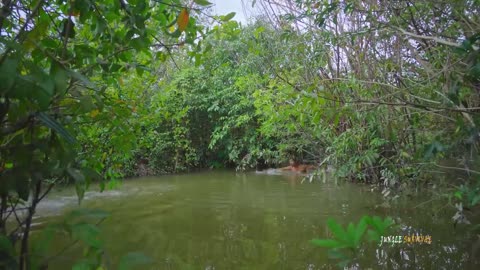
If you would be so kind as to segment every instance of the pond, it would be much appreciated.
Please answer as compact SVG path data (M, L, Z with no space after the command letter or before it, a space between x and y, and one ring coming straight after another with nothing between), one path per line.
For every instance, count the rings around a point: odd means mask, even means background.
M453 213L440 205L422 202L430 200L420 192L401 196L387 206L381 193L366 185L339 183L332 181L303 181L303 176L294 174L240 173L228 171L214 171L161 177L126 180L116 189L100 193L92 191L87 193L81 207L103 209L111 214L100 226L107 260L114 267L121 257L129 252L141 252L152 259L154 263L137 269L336 269L336 261L327 258L327 250L309 243L310 239L330 237L326 222L330 216L345 226L350 222L358 222L363 215L391 216L402 228L401 235L416 233L432 236L432 244L399 244L392 246L368 246L359 253L361 269L406 269L478 269L478 261L473 261L471 236L460 224L454 228L451 219ZM77 207L73 188L54 191L41 205L35 222L41 224L57 222L67 212ZM69 269L74 261L81 257L82 249L77 245L67 249L50 263L49 269ZM55 240L53 254L61 250L71 242L65 237Z

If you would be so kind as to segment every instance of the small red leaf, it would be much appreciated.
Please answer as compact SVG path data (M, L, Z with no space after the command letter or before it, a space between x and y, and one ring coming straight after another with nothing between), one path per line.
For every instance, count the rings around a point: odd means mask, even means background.
M180 13L177 19L177 22L178 28L180 31L184 31L187 27L189 20L189 15L187 9L184 8Z

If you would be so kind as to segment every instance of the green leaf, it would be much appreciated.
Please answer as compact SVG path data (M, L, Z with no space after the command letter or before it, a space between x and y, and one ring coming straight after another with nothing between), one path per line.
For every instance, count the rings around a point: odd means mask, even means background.
M208 6L213 4L205 0L194 0L195 3L201 6Z
M118 269L121 270L126 270L131 269L136 266L145 265L152 263L152 259L139 252L131 252L121 258L120 261Z
M380 234L377 232L373 230L368 230L367 233L367 237L369 241L373 241L378 242L380 241Z
M41 70L36 70L31 74L21 76L17 76L15 83L13 87L9 93L10 96L23 100L27 99L31 99L35 100L41 109L46 109L49 105L54 92L55 84L51 76L47 74Z
M76 144L76 139L54 119L52 118L47 114L43 112L39 112L38 114L37 112L37 117L40 121L44 123L45 125L46 126L55 131L68 142L72 144Z
M360 221L356 228L354 240L355 247L356 245L357 247L360 243L360 241L365 232L367 228L367 224L366 217L363 217Z
M470 206L473 206L471 207L475 206L479 201L480 203L480 194L478 194L474 197L473 198L470 203Z
M96 170L86 167L88 168L82 168L82 172L83 174L86 178L87 182L91 182L98 181L98 182L102 181L102 177L100 173L99 174Z
M13 86L15 81L17 70L18 63L18 59L9 57L5 59L3 63L0 66L0 80L2 83L0 86L0 94L3 94L9 91Z
M394 220L390 217L388 217L384 219L383 224L383 229L385 230L394 225L395 224Z
M145 49L146 45L145 39L141 38L142 37L138 37L130 40L130 45L137 51L143 51L141 50Z
M34 91L34 96L33 96L38 102L42 109L43 108L47 108L50 102L51 97L53 96L55 87L55 83L52 77L48 74L47 74L43 71L36 71L32 76L31 78L33 83L34 83L39 86L38 90Z
M98 238L100 231L96 226L91 224L85 223L81 223L77 224L72 225L72 235L74 238L82 241L89 246L95 248L99 249L102 247L102 243Z
M36 255L46 255L46 254L50 248L55 236L56 229L54 225L49 225L49 226L42 230L41 230L40 234L37 239L33 244L32 242L32 249Z
M87 78L83 75L73 70L67 70L68 74L73 78L83 83L87 86L91 88L96 88L94 84Z
M224 22L230 21L236 14L235 12L231 12L231 13L226 14L228 15L220 16L220 20Z
M388 217L383 220L379 217L377 216L372 217L374 218L367 218L366 220L367 224L368 224L373 227L373 229L378 235L378 240L380 236L385 234L385 231L394 224L394 220L389 217Z
M349 223L349 225L347 227L347 240L349 244L351 247L355 246L355 241L354 243L355 235L355 225L353 223Z
M4 235L0 235L0 251L9 254L10 256L14 256L15 250L12 244L8 238Z
M339 224L337 224L335 220L331 218L330 218L327 220L327 224L329 228L332 232L335 237L339 240L343 242L347 242L347 235L346 233Z
M89 95L84 95L79 98L80 106L82 110L82 112L90 112L95 109L97 109L97 108L93 102L93 97Z
M61 65L56 62L52 62L51 69L50 73L54 80L55 88L57 94L60 93L62 94L65 93L67 87L68 73Z

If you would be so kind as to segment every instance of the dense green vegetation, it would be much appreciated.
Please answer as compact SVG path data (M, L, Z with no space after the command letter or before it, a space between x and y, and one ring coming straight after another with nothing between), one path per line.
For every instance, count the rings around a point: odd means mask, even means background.
M380 184L385 187L386 198L394 190L408 186L437 185L442 178L434 173L447 168L460 173L456 178L444 178L446 184L453 188L447 195L450 205L458 209L454 222L469 222L463 206L477 210L480 202L480 179L478 151L480 135L480 3L476 0L441 1L269 1L255 1L258 8L265 7L264 14L246 26L230 20L234 14L211 16L203 11L210 3L204 0L182 1L109 0L100 2L86 0L64 1L29 0L3 1L0 16L0 178L1 215L0 228L3 261L13 268L28 269L35 266L29 255L28 235L36 206L56 184L74 181L80 200L91 181L99 181L104 186L124 177L189 171L197 169L226 167L244 170L277 166L291 158L335 167L335 177L357 182ZM22 209L28 212L11 228L7 228L7 219ZM100 248L93 242L86 241L94 250Z

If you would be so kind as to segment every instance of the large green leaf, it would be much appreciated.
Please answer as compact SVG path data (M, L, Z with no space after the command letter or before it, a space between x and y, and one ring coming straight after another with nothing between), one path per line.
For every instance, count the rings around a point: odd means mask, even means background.
M67 70L66 70L58 63L54 61L53 61L51 65L50 75L53 77L55 86L56 94L61 94L62 96L65 92L67 87L67 81L69 76Z
M68 142L72 144L76 143L76 139L64 128L54 119L47 114L43 112L39 112L38 114L37 112L37 118L48 127L53 130L55 131Z
M367 222L366 217L364 217L360 220L359 224L357 224L354 237L354 242L355 246L358 246L360 243L360 241L366 230L368 225Z
M13 86L15 79L17 75L17 68L19 61L17 58L13 58L7 57L0 66L0 82L2 82L0 86L0 94L4 94L10 90Z
M72 235L74 239L78 239L82 241L89 246L98 249L102 247L102 243L99 238L100 231L97 226L91 224L85 223L80 223L72 225Z
M347 242L347 234L342 228L334 219L330 218L327 220L327 224L329 228L332 232L335 237L339 240L343 242Z

